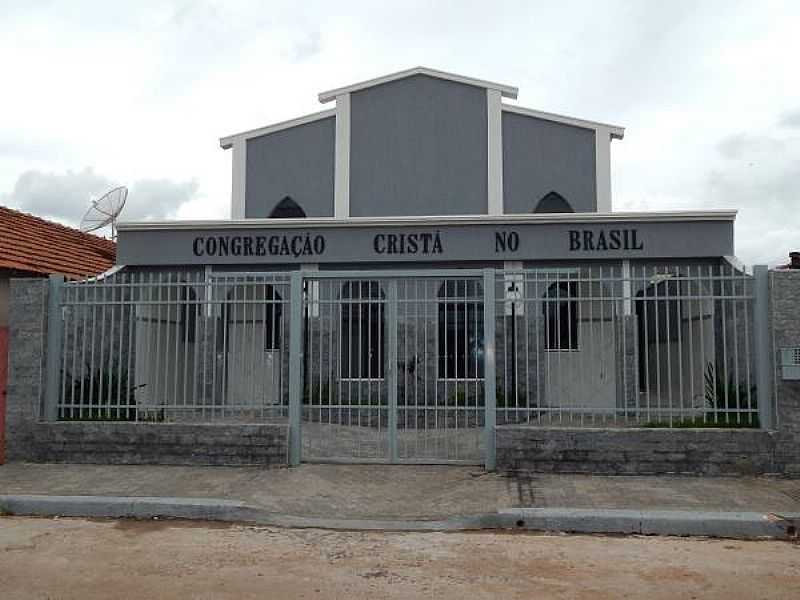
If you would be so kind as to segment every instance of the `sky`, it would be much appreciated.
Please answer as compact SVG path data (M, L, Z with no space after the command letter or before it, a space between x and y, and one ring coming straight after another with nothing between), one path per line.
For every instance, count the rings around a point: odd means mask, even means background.
M786 262L789 250L800 250L800 19L800 2L643 0L612 1L434 2L297 2L179 1L147 2L0 0L0 203L75 226L91 201L116 184L131 189L122 219L225 219L230 211L231 152L220 149L218 138L328 108L317 101L318 92L419 65L518 86L520 106L625 126L625 139L611 143L613 210L642 211L737 208L736 253L745 264Z

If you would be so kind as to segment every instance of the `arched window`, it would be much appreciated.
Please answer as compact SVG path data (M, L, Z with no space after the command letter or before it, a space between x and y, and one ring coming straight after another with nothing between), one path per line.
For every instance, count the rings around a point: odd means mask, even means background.
M382 379L384 375L384 296L378 281L353 281L344 283L341 294L341 378L346 379Z
M306 214L300 206L289 196L285 196L273 209L268 218L305 218Z
M555 282L549 286L543 300L543 314L545 322L545 349L551 351L573 351L578 349L578 321L577 282Z
M540 200L535 208L534 213L573 213L574 210L566 199L558 193L554 191L551 191Z
M483 292L481 284L474 280L449 280L442 284L438 292L438 362L439 378L452 379L475 379L484 377L484 347Z

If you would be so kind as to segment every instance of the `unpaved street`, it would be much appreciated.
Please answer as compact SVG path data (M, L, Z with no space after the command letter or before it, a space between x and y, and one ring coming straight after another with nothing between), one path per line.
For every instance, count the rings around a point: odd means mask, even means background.
M552 598L741 599L800 598L800 544L694 539L544 535L501 533L357 533L166 521L99 521L0 517L0 596L3 600L22 599L176 598L229 599L254 598L426 598L447 599L508 598L543 599Z

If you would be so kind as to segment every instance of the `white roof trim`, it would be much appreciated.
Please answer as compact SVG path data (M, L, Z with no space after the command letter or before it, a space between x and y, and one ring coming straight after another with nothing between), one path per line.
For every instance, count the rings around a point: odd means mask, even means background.
M311 218L287 219L253 218L233 220L175 221L133 221L118 223L117 227L118 231L138 231L172 229L176 230L213 229L279 229L321 227L364 227L410 225L424 225L430 227L443 225L486 224L511 224L530 223L534 224L565 223L659 222L712 221L735 221L737 210L706 210L700 211L628 212L599 213L522 214L497 216L483 215L438 216L422 217L389 217Z
M333 109L326 110L270 125L220 138L220 146L224 149L232 148L233 142L239 140L244 140L276 132L309 123L326 118L335 116L337 110Z
M502 110L505 111L546 120L552 121L589 129L597 130L604 129L608 131L612 139L623 139L625 128L620 126L570 117L568 116L557 114L512 105L502 104Z
M502 96L516 100L518 93L518 88L511 86L463 76L420 66L413 68L327 91L321 92L318 97L320 102L324 103L334 100L336 96L361 90L378 85L416 75L423 75L488 89L494 89L500 91Z

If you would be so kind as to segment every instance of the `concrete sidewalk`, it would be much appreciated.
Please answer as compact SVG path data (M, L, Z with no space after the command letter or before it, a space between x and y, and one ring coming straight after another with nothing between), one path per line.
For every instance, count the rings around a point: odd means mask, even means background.
M500 526L509 523L533 529L550 528L582 531L647 532L647 521L661 522L680 515L681 522L697 523L689 531L721 536L736 529L708 530L699 524L718 521L738 524L748 519L758 523L775 517L800 514L800 481L765 478L626 477L564 475L495 474L483 472L478 468L441 466L343 465L305 465L289 469L207 467L60 465L16 463L0 466L0 496L5 497L6 506L29 507L29 514L117 515L236 519L292 525L380 528L422 528L445 529Z

